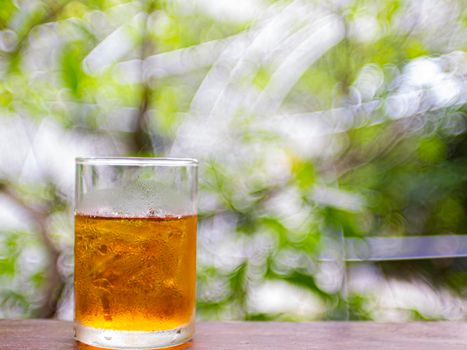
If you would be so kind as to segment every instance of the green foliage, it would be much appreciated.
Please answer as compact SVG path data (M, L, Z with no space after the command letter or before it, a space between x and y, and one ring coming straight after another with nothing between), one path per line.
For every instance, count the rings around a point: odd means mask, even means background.
M292 169L294 173L298 187L302 190L309 190L312 185L314 185L316 176L314 167L311 162L299 162L299 161L292 165Z
M81 96L80 87L80 83L83 79L83 73L81 65L82 60L85 56L84 47L79 43L71 43L64 46L62 50L62 77L64 86L70 89L71 94L76 98L78 98Z
M9 21L13 16L18 9L18 8L13 0L2 0L2 3L0 7L0 28L3 29L7 27Z
M303 2L303 10L288 17L292 0L258 2L273 6L257 11L258 18L227 13L218 16L208 2L107 0L22 2L2 0L0 10L0 117L25 122L31 150L27 151L28 167L22 164L15 175L0 166L0 191L30 215L34 232L2 231L0 237L0 310L15 310L16 315L31 316L48 282L47 268L41 265L25 274L18 262L24 249L44 247L43 230L63 255L71 244L70 223L56 225L55 218L71 210L71 197L63 193L65 187L48 164L41 164L47 170L33 181L24 181L36 148L35 132L51 123L63 134L64 149L68 140L78 139L97 155L172 156L171 147L179 141L187 122L210 120L206 134L194 129L194 142L204 145L201 152L194 146L185 155L200 157L200 253L215 257L212 262L202 258L198 270L198 314L203 318L241 318L251 320L353 319L370 320L383 311L371 294L345 290L346 286L326 287L327 272L320 271L320 260L326 240L354 238L362 242L373 236L467 234L467 165L466 110L461 97L445 97L463 85L465 66L460 26L466 25L466 14L461 1L431 3L433 16L415 15L413 2L353 0L332 11L325 2ZM464 261L426 261L417 264L404 261L392 264L380 263L382 277L420 280L458 295L465 295L466 271ZM289 88L275 76L287 59L293 62L282 76L285 82L303 62L294 59L307 50L299 36L316 10L337 17L342 26L342 38L314 60ZM296 310L263 312L252 307L252 297L261 283L281 281L307 292L323 310L306 316ZM403 311L413 320L423 320L439 318L407 306ZM89 57L105 44L106 52L89 64ZM459 10L459 15L446 20L436 15ZM319 53L322 35L309 48ZM418 64L423 70L410 77L410 68ZM8 287L13 279L21 287ZM232 247L220 249L225 240ZM61 154L58 147L47 152ZM285 38L274 40L286 30Z
M11 290L0 291L0 296L1 304L2 308L9 309L13 308L21 310L23 314L27 315L29 314L28 310L30 306L30 303L28 299L24 294Z
M263 67L260 67L257 71L253 78L253 84L257 87L262 90L263 89L267 86L269 82L271 77L269 72L268 71L268 70Z
M368 321L373 320L372 314L367 305L369 301L363 295L357 294L350 294L347 299L349 315L349 320Z
M424 139L420 140L418 151L419 156L422 161L428 163L436 163L446 158L446 146L440 138L436 137L431 137Z
M16 274L17 268L17 260L19 253L19 249L18 244L19 234L9 234L3 244L3 249L4 255L0 259L0 275L4 275L8 277L12 277Z

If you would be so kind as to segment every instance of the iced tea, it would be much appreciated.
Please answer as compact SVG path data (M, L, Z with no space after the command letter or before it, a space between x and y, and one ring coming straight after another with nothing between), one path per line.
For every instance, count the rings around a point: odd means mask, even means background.
M156 331L173 329L190 323L194 315L196 275L196 216L140 217L106 217L75 215L75 262L75 303L75 319L82 325L95 328L118 330Z

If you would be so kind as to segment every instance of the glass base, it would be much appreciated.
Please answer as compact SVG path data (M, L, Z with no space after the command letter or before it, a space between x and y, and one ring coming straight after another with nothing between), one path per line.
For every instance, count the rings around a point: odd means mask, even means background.
M85 326L76 321L74 325L75 333L75 339L85 344L97 347L111 349L152 349L172 347L186 343L191 339L194 333L194 322L177 328L168 330L151 332L147 331L135 331L113 330L104 329Z

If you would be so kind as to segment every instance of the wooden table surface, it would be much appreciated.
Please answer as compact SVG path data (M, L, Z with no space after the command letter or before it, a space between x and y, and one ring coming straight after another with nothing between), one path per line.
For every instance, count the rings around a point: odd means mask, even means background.
M394 323L354 322L279 323L268 322L198 322L194 340L189 348L191 350L230 350L263 349L271 350L280 349L291 350L295 349L350 350L386 350L399 349L418 350L467 349L467 323L459 322ZM0 350L42 350L97 349L92 347L80 345L73 340L73 332L72 323L63 321L45 320L0 320Z

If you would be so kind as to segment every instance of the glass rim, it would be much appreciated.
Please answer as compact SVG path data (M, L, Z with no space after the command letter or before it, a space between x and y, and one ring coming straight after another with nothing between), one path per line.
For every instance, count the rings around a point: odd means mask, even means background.
M198 160L191 158L150 157L75 157L75 163L81 165L92 165L99 166L97 165L118 166L156 166L179 167L198 167Z

